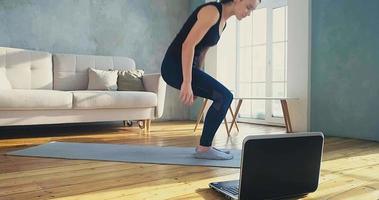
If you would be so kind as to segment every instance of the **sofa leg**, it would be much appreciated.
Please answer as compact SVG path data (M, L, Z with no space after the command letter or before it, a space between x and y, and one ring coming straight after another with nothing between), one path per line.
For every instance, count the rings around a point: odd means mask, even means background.
M151 120L150 119L146 119L144 120L140 120L139 119L138 124L141 130L142 128L144 132L145 133L149 133L150 131L151 124Z
M151 128L150 130L151 126L151 119L148 119L147 122L147 132L150 133L150 132Z
M143 121L144 127L144 133L147 133L147 120L145 120Z

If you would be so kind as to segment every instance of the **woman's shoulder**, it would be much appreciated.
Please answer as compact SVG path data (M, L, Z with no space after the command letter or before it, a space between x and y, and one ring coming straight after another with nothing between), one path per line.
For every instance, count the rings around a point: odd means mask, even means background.
M207 8L216 8L214 9L218 10L222 9L222 7L221 3L214 1L210 1L212 2L208 2L200 5L200 7L199 5L197 9L200 10L206 7Z
M205 18L212 19L216 21L218 20L220 16L220 12L218 2L209 2L204 4L203 4L198 7L197 17L200 18L204 17Z

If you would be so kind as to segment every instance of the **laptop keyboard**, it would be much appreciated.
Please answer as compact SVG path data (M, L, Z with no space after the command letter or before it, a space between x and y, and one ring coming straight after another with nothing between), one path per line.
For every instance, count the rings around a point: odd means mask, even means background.
M230 198L232 198L228 195L232 195L238 197L239 195L239 180L231 180L233 181L228 181L216 182L210 183L210 187L217 190L218 191L223 193L229 197ZM235 198L234 196L233 198ZM226 194L227 193L229 194Z
M239 188L236 186L226 186L222 187L222 189L234 195L238 195L239 191Z

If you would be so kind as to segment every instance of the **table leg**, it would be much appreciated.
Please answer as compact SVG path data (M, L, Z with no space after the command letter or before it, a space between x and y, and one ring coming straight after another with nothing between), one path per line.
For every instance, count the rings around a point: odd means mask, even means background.
M199 112L197 117L197 121L194 129L194 134L195 134L199 123L200 123L202 116L203 116L205 107L207 103L208 99L205 99L203 102L203 104Z
M286 100L280 100L281 102L282 109L285 122L286 128L286 132L288 133L292 133L292 127L289 114L287 102Z
M227 132L228 136L230 136L229 131L228 133L229 128L228 127L228 123L226 119L226 117L224 118L224 122Z
M234 114L231 107L229 107L229 109L233 118L234 118ZM235 125L238 132L239 132L239 128L236 121L235 121L234 125ZM233 126L233 125L234 124L230 125Z
M236 118L240 109L242 103L242 99L239 99L238 102L236 110L233 116L232 122L230 127L228 131L227 132L229 136L232 128L232 126L235 122L236 124Z

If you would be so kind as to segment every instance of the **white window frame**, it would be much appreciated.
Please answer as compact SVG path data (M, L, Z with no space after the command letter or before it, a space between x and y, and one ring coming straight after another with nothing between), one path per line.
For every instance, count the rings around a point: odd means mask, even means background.
M266 75L266 94L271 95L272 93L272 48L273 34L272 30L273 26L273 10L280 7L287 6L287 0L264 0L256 9L267 8L267 23L266 40L267 44L266 49L266 64L267 68ZM272 117L272 101L265 101L265 119L263 120L251 118L242 118L237 115L237 121L242 122L254 123L284 126L284 121L283 117ZM239 58L240 50L239 43L239 39L240 24L238 21L237 26L237 43L236 41L237 47L237 68L236 79L237 97L239 94L239 90L238 92L239 84L240 65ZM288 23L286 27L288 30ZM249 101L245 103L250 103ZM288 49L285 50L288 52ZM287 79L286 82L287 85Z
M288 35L287 82L287 96L297 98L297 100L292 101L288 101L288 103L293 130L297 132L300 131L310 131L310 81L311 72L310 68L311 62L311 38L312 34L311 27L311 0L288 0ZM221 77L216 73L224 70L218 66L217 50L219 46L210 48L205 59L205 68L206 72L219 80L235 77ZM236 92L236 84L228 85L228 87ZM237 67L237 62L235 66L237 75L238 74ZM234 100L233 106L235 109L236 104ZM206 0L207 3L214 0ZM227 27L231 28L230 23ZM210 103L205 109L209 108ZM233 83L237 83L234 79ZM264 4L265 0L262 1Z

